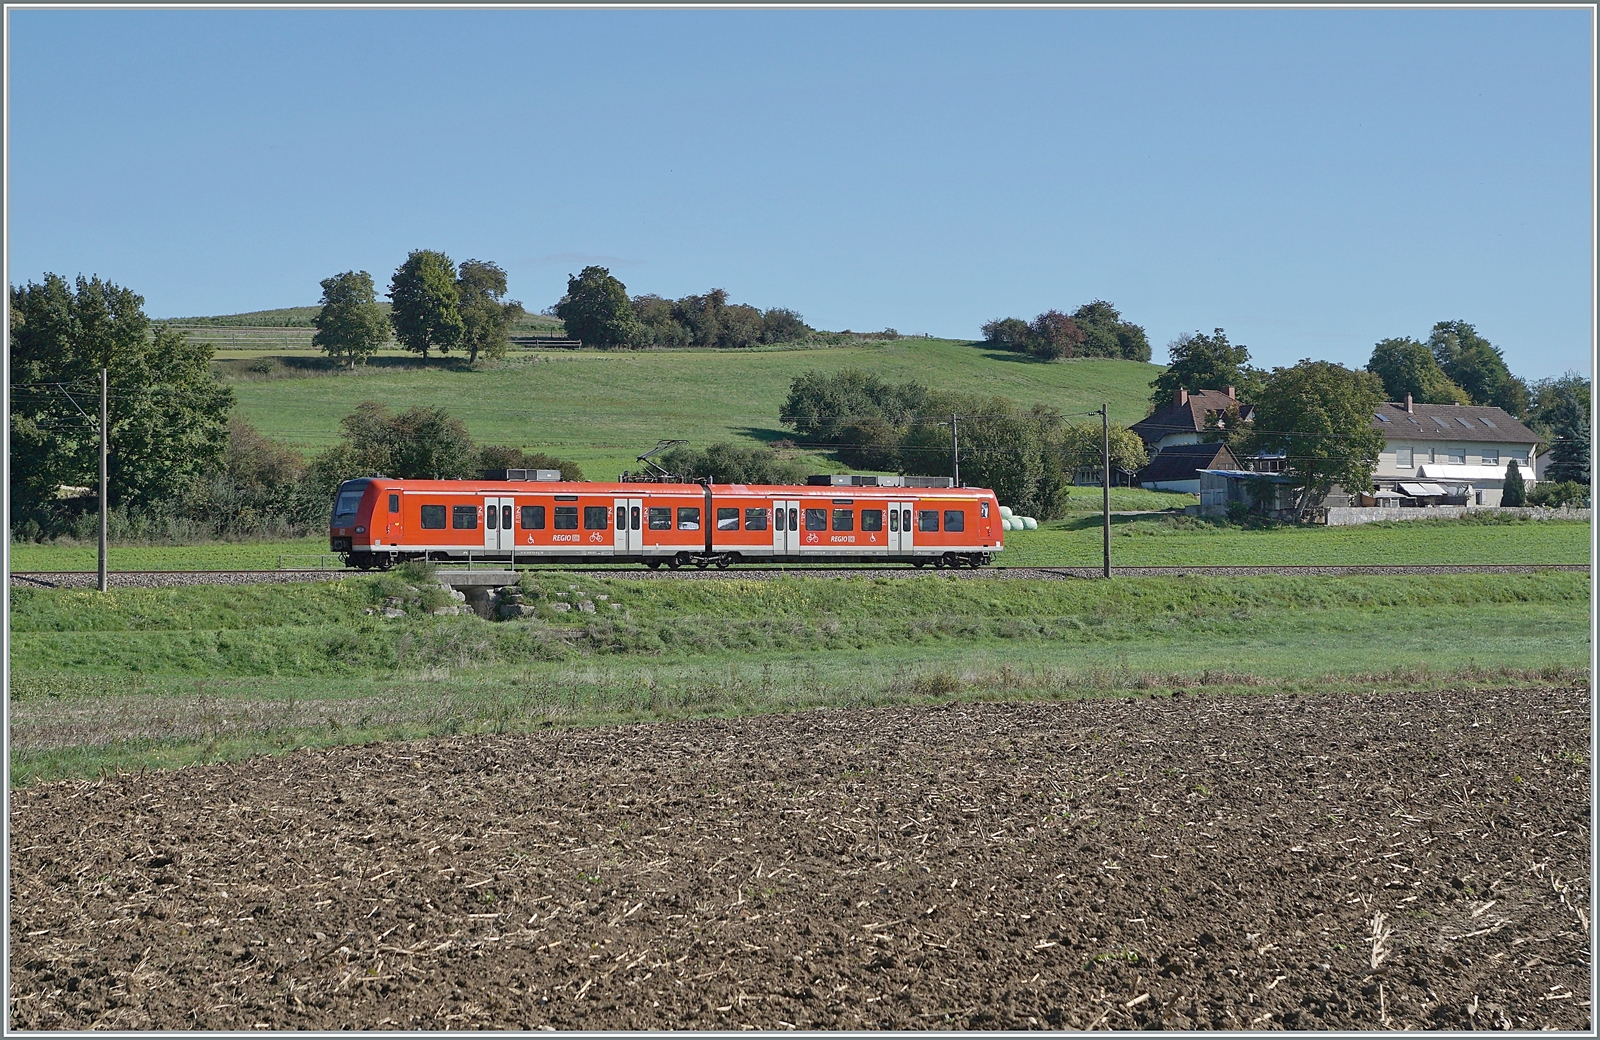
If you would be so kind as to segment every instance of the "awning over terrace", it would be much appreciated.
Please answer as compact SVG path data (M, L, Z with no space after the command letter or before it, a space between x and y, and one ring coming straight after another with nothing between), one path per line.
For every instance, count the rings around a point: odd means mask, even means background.
M1403 482L1398 485L1400 489L1408 495L1415 497L1446 496L1448 492L1438 484L1430 483L1409 483Z

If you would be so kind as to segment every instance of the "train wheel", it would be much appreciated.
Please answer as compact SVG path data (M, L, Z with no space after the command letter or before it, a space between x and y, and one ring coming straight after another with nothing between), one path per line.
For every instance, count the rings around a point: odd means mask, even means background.
M694 561L696 568L704 571L711 563L711 559L703 556Z
M659 570L662 561L658 559L647 560L646 563L647 568L651 570Z
M674 570L678 570L691 561L687 552L681 552L674 555L668 562L669 569Z
M716 558L716 565L719 570L725 570L729 567L733 560L732 554L725 553Z
M924 567L927 561L919 558L912 561L914 568L920 569Z

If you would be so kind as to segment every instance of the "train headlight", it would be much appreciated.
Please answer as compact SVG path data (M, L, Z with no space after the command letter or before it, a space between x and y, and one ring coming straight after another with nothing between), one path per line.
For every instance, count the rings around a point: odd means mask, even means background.
M362 526L358 526L354 529L356 533L365 533L366 529Z

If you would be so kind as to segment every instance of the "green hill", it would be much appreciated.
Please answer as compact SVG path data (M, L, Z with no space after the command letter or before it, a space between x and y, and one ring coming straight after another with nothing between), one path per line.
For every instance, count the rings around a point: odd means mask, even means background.
M810 369L861 368L894 381L914 379L930 386L1006 396L1024 404L1043 402L1070 414L1087 412L1109 401L1112 421L1127 426L1145 415L1150 380L1162 369L1152 364L1099 358L1043 363L958 340L903 339L896 341L798 349L639 352L517 351L501 364L476 371L421 365L412 360L385 356L351 374L324 368L291 369L278 375L303 374L304 378L258 378L229 362L240 413L264 433L311 453L337 441L339 420L363 400L378 400L397 410L416 404L441 407L463 420L477 441L540 450L578 461L592 479L612 479L661 438L684 438L701 447L719 440L767 444L791 435L777 420L792 378Z

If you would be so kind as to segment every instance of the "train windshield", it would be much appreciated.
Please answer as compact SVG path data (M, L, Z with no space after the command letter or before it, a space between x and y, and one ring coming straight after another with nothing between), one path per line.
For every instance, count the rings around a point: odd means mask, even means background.
M337 496L334 512L334 517L353 516L356 512L365 490L365 485L350 488L342 489Z

